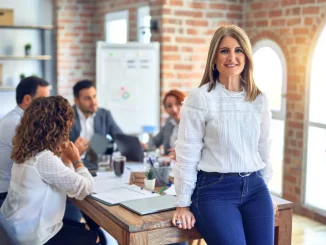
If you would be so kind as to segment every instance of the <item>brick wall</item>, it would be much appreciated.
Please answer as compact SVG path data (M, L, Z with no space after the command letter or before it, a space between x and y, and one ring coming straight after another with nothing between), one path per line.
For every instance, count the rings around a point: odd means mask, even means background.
M161 48L161 97L171 89L179 89L186 92L196 87L200 84L205 66L209 44L213 34L218 26L228 23L241 24L242 17L242 1L210 1L171 0L163 2L162 11L162 18L160 22ZM162 107L162 121L167 116Z
M100 34L99 29L95 22L97 14L97 6L90 1L74 0L57 0L56 3L57 36L57 56L58 94L62 95L68 98L72 102L72 87L79 79L95 79L95 41L99 39Z
M270 39L276 42L282 49L286 58L287 66L287 111L285 133L284 171L283 188L284 198L295 202L295 212L300 213L312 218L326 223L326 218L319 215L304 208L300 204L304 194L304 190L301 184L305 181L304 176L304 164L303 160L305 151L304 146L304 131L305 105L307 101L305 92L307 87L307 77L309 77L310 71L308 64L313 51L312 49L318 38L319 31L325 26L326 0L320 0L316 1L310 0L286 0L268 1L254 0L245 5L245 21L243 25L254 45L258 41L264 39Z

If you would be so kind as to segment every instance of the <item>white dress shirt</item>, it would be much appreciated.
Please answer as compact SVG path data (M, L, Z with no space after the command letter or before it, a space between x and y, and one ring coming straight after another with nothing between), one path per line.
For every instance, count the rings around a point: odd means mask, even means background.
M251 102L245 101L246 91L236 92L228 91L222 83L217 83L216 88L208 92L208 84L204 85L190 93L181 109L181 117L176 144L176 153L177 163L174 168L175 184L177 195L177 206L182 207L190 206L191 202L191 196L194 190L197 178L197 171L216 172L224 173L233 172L250 172L261 170L266 184L272 176L272 168L270 160L270 134L271 116L266 95L262 94L257 96L256 100Z
M77 108L77 112L80 120L81 130L80 136L85 139L85 140L90 141L94 133L94 120L96 113L94 113L90 116L87 119L78 107Z
M12 140L15 134L16 127L19 123L24 112L19 106L16 106L14 110L5 115L0 121L0 194L8 191L10 181L11 177L11 173L13 162L11 158L12 146Z
M79 168L74 171L72 164L68 167L56 156L51 151L45 150L21 164L14 163L12 171L12 176L7 196L1 208L4 215L12 225L16 236L22 245L40 245L45 243L55 235L61 228L63 224L62 221L64 215L66 202L66 195L79 199L83 199L93 191L93 179L86 167Z

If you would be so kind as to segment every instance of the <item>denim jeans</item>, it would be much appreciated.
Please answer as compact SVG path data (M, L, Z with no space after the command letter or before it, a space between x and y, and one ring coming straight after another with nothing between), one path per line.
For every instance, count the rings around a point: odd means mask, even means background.
M274 245L274 212L273 205L269 191L259 171L251 173L249 176L243 177L239 175L231 175L220 173L211 173L200 171L198 173L196 187L193 193L192 198L191 210L195 217L197 227L208 245Z

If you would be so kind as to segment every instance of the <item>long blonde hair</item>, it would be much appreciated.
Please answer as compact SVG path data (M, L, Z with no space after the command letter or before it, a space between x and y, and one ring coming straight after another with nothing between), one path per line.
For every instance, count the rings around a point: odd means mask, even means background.
M221 42L224 37L229 36L235 38L239 43L244 52L246 59L244 69L240 75L241 81L247 94L245 99L248 101L254 101L261 92L256 85L253 78L253 63L252 50L251 46L250 41L246 33L239 27L234 25L225 26L218 28L214 34L210 44L205 70L200 86L209 83L209 93L216 85L216 80L218 79L219 73L217 69L213 70L213 66L216 66L215 61L218 48Z

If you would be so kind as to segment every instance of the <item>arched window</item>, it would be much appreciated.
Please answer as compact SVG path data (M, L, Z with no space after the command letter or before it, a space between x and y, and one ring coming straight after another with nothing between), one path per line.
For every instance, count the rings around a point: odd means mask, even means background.
M257 85L262 91L266 93L269 100L269 105L272 112L272 137L271 158L273 165L274 175L269 185L270 190L277 195L282 196L283 174L283 164L284 142L284 132L286 103L285 99L286 87L286 64L284 55L280 47L274 42L270 40L261 40L253 47L254 53L253 57L254 61L254 78Z
M308 103L309 103L308 112L309 117L307 131L307 140L306 177L305 200L306 204L326 211L326 195L321 192L322 188L326 185L326 180L325 176L326 166L326 111L325 107L326 103L326 68L325 64L326 48L326 27L321 34L316 45L312 58L311 66L310 87Z

